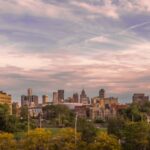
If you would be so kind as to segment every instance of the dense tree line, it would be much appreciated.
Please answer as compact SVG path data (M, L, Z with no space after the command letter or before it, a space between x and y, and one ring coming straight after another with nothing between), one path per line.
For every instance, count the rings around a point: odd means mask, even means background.
M86 143L88 142L83 141L81 137L81 133L78 132L76 135L76 143L75 140L75 130L72 128L66 128L60 129L57 133L53 133L51 130L45 129L40 129L36 128L38 129L32 130L26 133L18 140L16 140L12 134L5 133L1 133L0 136L0 149L3 150L120 150L121 148L116 137L112 135L108 135L107 133L97 133L97 134L94 138L94 142Z

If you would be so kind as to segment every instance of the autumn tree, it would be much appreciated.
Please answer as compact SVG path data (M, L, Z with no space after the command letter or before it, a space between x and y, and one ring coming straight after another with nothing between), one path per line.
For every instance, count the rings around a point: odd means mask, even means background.
M102 132L100 133L95 137L95 141L93 143L89 144L88 149L89 150L121 150L121 147L119 143L117 138L116 137L112 135L108 135L106 132Z
M0 150L16 150L16 141L14 139L13 135L8 133L1 133L0 136Z
M52 135L50 130L42 129L37 128L37 129L29 131L29 133L26 133L22 141L21 140L22 148L24 150L50 150L51 136Z

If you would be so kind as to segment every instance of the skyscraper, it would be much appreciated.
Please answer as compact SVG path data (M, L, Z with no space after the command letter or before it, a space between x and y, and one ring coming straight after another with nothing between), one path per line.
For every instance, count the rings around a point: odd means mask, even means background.
M73 101L74 103L78 103L79 101L79 97L78 93L74 93L73 96Z
M53 104L58 104L58 92L53 92Z
M105 90L103 89L102 88L99 92L99 98L104 99L105 97Z
M47 95L43 95L42 98L42 102L43 104L47 104L49 100L48 96Z
M36 105L34 106L38 105L38 96L34 95L32 95L32 89L31 88L27 90L27 95L22 95L21 98L21 106L27 105L31 106L32 105Z
M89 96L88 98L84 89L81 91L80 98L80 103L87 104L89 103Z
M58 102L61 103L64 101L64 90L58 90Z

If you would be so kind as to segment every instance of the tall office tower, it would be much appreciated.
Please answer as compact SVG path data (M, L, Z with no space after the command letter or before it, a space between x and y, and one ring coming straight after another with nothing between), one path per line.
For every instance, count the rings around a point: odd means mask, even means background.
M83 89L80 95L80 103L84 104L88 104L89 102L89 96L88 98L84 89Z
M78 93L74 93L73 96L73 101L74 103L78 103L79 101L79 97Z
M26 91L28 91L28 96L32 96L32 89L30 88Z
M21 106L24 106L26 105L29 106L27 105L32 106L32 105L37 106L38 104L38 96L34 95L32 95L32 89L28 89L27 94L28 95L22 95L21 98Z
M43 104L47 104L49 101L49 99L47 95L43 95L42 98L42 102Z
M85 91L84 88L81 92L80 97L80 99L88 97L87 96Z
M12 99L11 95L8 94L2 91L0 91L0 104L7 104L9 106L10 110L11 111L9 111L11 115L12 113Z
M64 90L58 90L58 102L61 103L64 101Z
M53 92L53 104L58 104L58 92Z
M99 92L99 98L104 99L105 97L105 90L103 89L102 88Z

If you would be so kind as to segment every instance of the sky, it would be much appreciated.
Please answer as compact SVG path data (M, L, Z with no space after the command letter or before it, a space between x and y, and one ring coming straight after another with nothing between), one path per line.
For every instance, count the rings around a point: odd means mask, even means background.
M145 93L149 96L150 88L150 4L150 0L0 0L0 90L6 91L13 96L13 100L20 101L20 96L26 93L27 88L32 88L34 93L40 96L47 93L52 98L52 92L58 89L65 89L65 96L71 96L73 92L80 92L83 87L86 90L88 95L91 97L98 95L98 91L102 88L106 89L107 96L114 96L119 98L120 102L130 102L132 97L133 93Z

